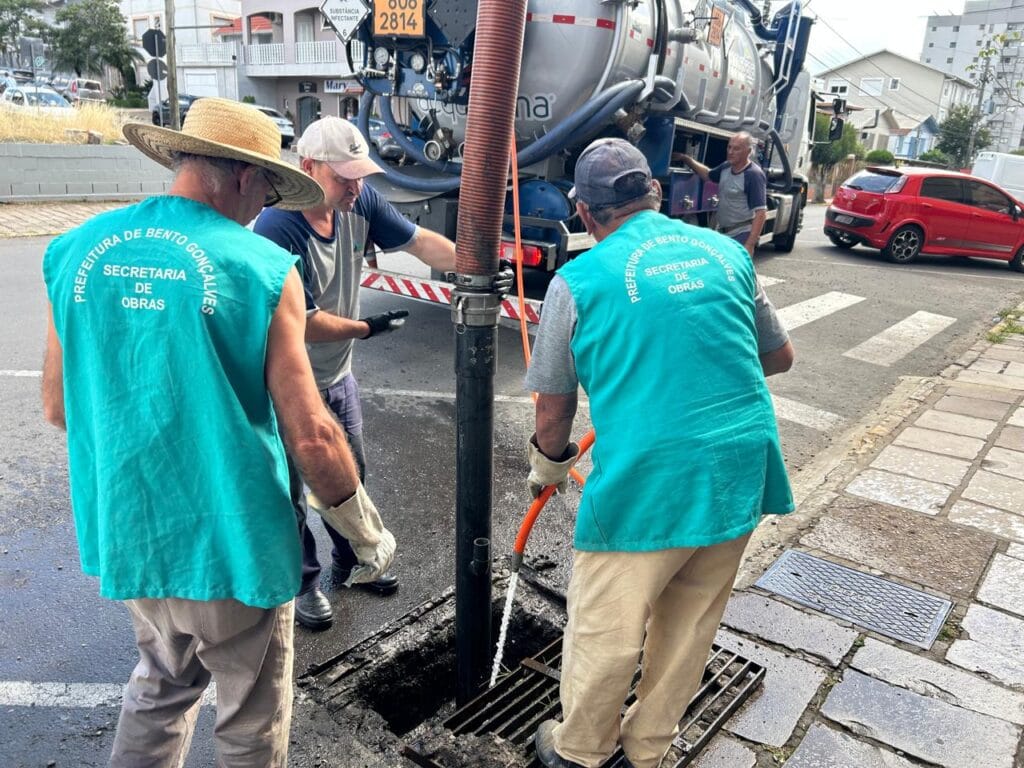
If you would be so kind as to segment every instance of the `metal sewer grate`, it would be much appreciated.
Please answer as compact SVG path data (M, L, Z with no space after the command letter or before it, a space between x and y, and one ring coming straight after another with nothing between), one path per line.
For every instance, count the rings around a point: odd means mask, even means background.
M912 644L927 650L934 641L952 607L950 601L795 550L786 550L755 584L759 587L829 615L844 619L885 636Z
M493 734L523 749L531 768L540 768L532 740L540 722L560 715L559 687L562 639L558 639L534 656L526 659L493 687L452 714L442 725L456 736ZM765 669L760 665L715 645L706 664L700 687L693 697L680 723L680 730L663 764L667 768L682 768L690 764L706 744L763 681ZM446 768L424 752L420 743L403 746L402 755L423 768ZM603 768L619 768L625 764L620 749L604 764ZM626 706L633 702L639 669L633 681Z

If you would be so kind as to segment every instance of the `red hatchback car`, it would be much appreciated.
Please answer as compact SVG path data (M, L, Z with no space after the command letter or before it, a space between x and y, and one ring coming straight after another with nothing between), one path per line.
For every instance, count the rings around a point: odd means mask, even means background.
M883 255L892 262L909 263L921 254L983 257L1008 261L1012 268L1024 272L1024 216L1021 203L1000 188L986 181L960 173L913 167L895 168L869 166L844 182L837 191L826 213L824 232L835 246L845 249L861 244L880 249Z

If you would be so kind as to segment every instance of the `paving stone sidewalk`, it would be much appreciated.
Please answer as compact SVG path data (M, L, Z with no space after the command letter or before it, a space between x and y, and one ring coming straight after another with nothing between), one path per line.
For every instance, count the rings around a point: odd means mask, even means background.
M928 398L830 499L817 519L789 547L949 602L953 607L928 650L804 607L754 585L736 592L729 604L717 642L762 664L768 669L762 689L731 718L694 765L698 768L763 768L784 764L789 768L910 768L917 765L956 768L1013 768L1024 764L1024 392L1024 338L1012 335L996 343L980 342L942 376Z
M0 203L0 239L47 236L60 234L82 223L98 213L129 205L127 201L106 201L100 202L7 203Z

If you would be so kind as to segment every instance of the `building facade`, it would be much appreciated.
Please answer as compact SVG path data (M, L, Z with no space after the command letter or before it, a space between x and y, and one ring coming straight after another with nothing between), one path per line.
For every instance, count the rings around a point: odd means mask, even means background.
M935 15L928 18L920 62L977 83L980 96L980 109L993 141L991 150L1008 152L1024 147L1024 89L1015 85L1024 79L1024 47L1016 36L1024 34L1024 0L969 0L965 4L963 13L955 15ZM995 43L996 55L987 58L979 56L979 52L990 47ZM1001 35L1008 35L1010 39L1004 45L996 38Z
M937 138L937 125L948 116L951 109L960 104L974 104L976 87L968 80L887 50L882 50L817 74L825 98L842 98L857 109L852 119L859 132L860 141L869 149L887 149L899 158L912 159L933 148Z
M353 77L345 47L319 9L320 2L313 5L307 0L274 0L272 12L264 0L241 0L241 17L233 29L220 37L237 42L242 52L239 69L242 95L252 95L258 103L275 108L292 119L298 137L308 124L322 115L351 116L356 114L362 89Z
M174 20L177 85L178 93L200 96L219 96L235 99L240 98L237 62L239 52L234 44L225 44L214 35L218 29L230 26L241 12L239 0L194 0L190 2L174 2ZM141 49L143 34L151 28L167 32L164 0L120 0L120 7L128 26L128 38L138 49L144 60L137 67L137 77L139 84L152 79L146 68L147 62L151 57ZM149 94L149 107L154 109L160 101L167 98L166 81L154 81Z

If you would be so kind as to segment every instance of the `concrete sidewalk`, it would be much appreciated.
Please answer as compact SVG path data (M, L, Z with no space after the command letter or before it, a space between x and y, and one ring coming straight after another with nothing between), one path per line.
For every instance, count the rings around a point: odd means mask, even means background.
M1023 765L1021 739L1024 722L1024 400L1024 337L997 333L979 343L937 379L915 382L905 410L897 410L864 433L860 450L824 470L827 480L805 499L794 515L763 525L722 623L718 643L767 666L764 687L732 719L695 764L701 768L747 768L785 763L788 768L907 768L914 766L1008 768ZM783 549L790 549L882 579L883 591L865 592L855 585L839 590L837 604L820 606L825 612L844 604L886 612L888 587L920 589L924 605L947 598L953 606L929 648L907 643L806 607L751 584ZM916 610L896 607L893 623L912 618Z

